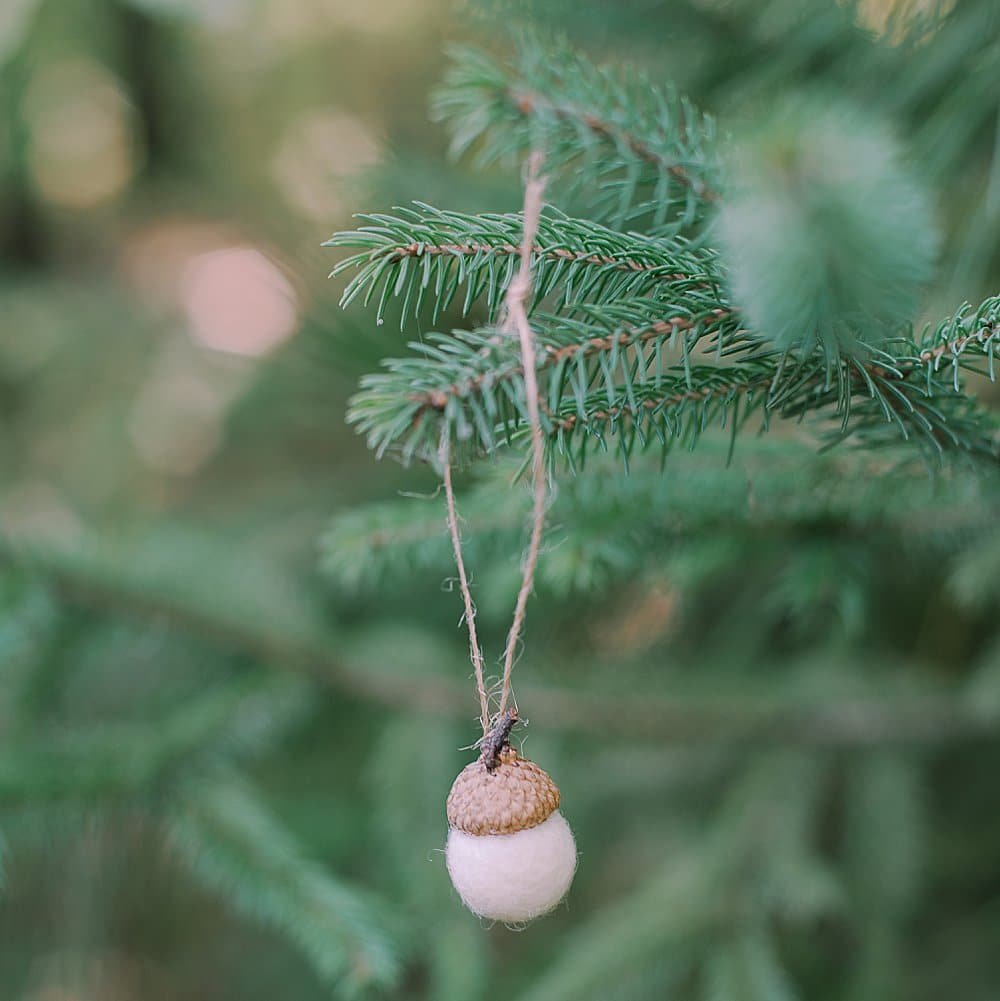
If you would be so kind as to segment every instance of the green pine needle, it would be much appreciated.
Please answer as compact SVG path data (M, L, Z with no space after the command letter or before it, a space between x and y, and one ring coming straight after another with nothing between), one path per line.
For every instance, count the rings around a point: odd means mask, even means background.
M570 186L588 198L593 217L617 226L642 223L644 231L661 236L698 228L718 198L717 137L715 123L670 89L658 85L634 70L620 73L598 67L563 44L542 46L528 41L521 46L516 65L503 65L479 49L455 48L443 83L433 99L434 116L447 122L452 132L452 152L457 155L475 147L479 164L515 163L535 148L546 151L546 171L570 180Z
M996 341L998 300L989 300L976 312L965 309L918 340L903 336L859 359L838 359L833 365L819 348L802 356L770 347L741 327L737 311L696 289L679 296L670 315L656 299L623 300L610 307L578 309L576 317L536 316L543 428L556 454L576 468L584 463L588 448L613 451L627 461L635 449L692 446L709 426L729 427L734 436L751 418L764 429L774 417L818 420L818 433L830 445L851 437L870 448L910 441L933 465L949 454L991 460L996 454L992 420L964 393L958 375L960 368L991 372ZM428 335L409 358L388 360L383 373L365 377L348 414L379 457L390 451L404 460L435 460L443 425L448 431L454 455L469 457L494 452L518 438L526 424L523 371L515 342L494 328Z
M342 997L356 997L371 988L393 986L399 973L398 952L381 909L367 893L344 884L321 866L305 858L296 844L245 785L228 780L190 786L178 801L179 810L172 823L173 844L198 877L225 896L241 913L275 927L299 946L322 979L337 986Z
M358 217L367 223L356 230L336 233L323 246L363 249L336 265L331 276L358 269L343 293L341 304L345 307L360 296L366 305L376 299L379 323L389 298L401 300L401 322L420 316L425 299L430 301L434 320L456 300L464 314L482 299L493 318L499 313L505 291L518 265L523 224L520 213L471 215L445 211L417 202L414 208L396 208L396 214L363 214ZM712 293L721 282L715 255L681 241L620 232L585 219L573 218L549 207L541 216L532 257L535 302L551 297L562 309L576 303L610 303L623 298L657 294L671 298L697 292Z

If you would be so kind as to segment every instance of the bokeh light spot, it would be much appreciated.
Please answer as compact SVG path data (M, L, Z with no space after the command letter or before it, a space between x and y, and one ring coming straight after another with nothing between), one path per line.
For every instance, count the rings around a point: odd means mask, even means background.
M236 246L198 255L186 266L181 285L181 300L190 325L191 336L199 343L215 350L248 356L259 356L274 348L293 334L297 326L298 312L295 292L279 268L259 250L246 246Z
M359 3L354 0L320 0L320 6L334 26L369 33L397 33L411 28L414 22L428 15L425 0L381 0L377 3Z
M31 81L26 95L25 109L30 135L29 161L32 178L41 195L52 203L74 209L85 209L106 201L123 190L135 173L136 161L131 128L131 108L115 78L95 62L83 60L68 60L45 67Z
M955 0L860 0L856 8L856 15L862 25L891 43L898 43L908 38L912 41L912 30L915 24L923 24L924 28L933 31L933 26L938 25L954 6Z
M287 202L307 218L326 221L343 209L337 188L342 188L344 180L363 172L378 163L380 150L378 141L361 120L350 114L323 109L304 113L295 119L286 131L272 165L272 175Z

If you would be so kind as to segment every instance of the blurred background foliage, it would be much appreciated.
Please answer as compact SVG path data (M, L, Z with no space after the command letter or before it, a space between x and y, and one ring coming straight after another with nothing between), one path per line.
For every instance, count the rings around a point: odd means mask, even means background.
M1000 290L1000 16L993 0L809 0L487 0L467 8L435 0L5 0L0 10L0 861L0 995L21 1001L300 999L366 995L463 1001L498 995L535 999L994 999L1000 992L1000 679L998 494L990 473L955 472L935 480L845 451L817 456L794 428L741 447L727 466L728 435L624 477L614 462L560 482L516 690L529 725L525 750L557 778L582 859L569 905L520 934L485 928L461 908L443 869L444 797L474 738L476 708L433 474L374 462L342 418L357 378L417 331L335 307L343 284L324 279L337 258L318 244L354 212L420 199L450 208L505 211L520 203L517 173L448 162L446 134L426 114L450 41L479 40L508 51L507 26L565 33L599 60L636 62L735 128L786 95L851 102L888 120L933 196L944 243L920 316L929 321ZM525 504L502 460L468 479L462 506L487 648L499 650L518 574Z

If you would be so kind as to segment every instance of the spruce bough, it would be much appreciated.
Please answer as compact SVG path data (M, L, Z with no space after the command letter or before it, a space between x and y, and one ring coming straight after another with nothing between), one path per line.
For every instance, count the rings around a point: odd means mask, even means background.
M909 442L932 464L953 458L996 461L995 423L968 392L967 373L994 374L1000 298L963 306L939 324L915 331L909 316L859 315L846 306L872 302L872 289L884 288L891 304L915 300L935 235L918 185L907 178L888 139L869 123L860 126L848 163L814 155L830 138L829 115L811 122L800 107L758 133L750 150L719 140L714 122L672 93L626 73L616 77L561 49L546 59L530 46L518 67L503 67L481 53L459 50L434 107L453 126L455 150L477 149L480 162L516 161L534 147L545 153L547 168L591 217L576 217L549 206L531 251L536 290L532 321L538 345L542 419L552 456L578 468L595 446L629 459L637 449L693 445L709 426L727 426L734 440L747 424L766 430L777 419L809 420L825 446L849 439L868 449ZM348 415L376 453L433 461L444 433L453 455L470 459L515 444L526 429L525 388L516 343L498 326L503 294L516 265L522 221L518 213L470 215L419 204L387 214L364 215L359 229L335 234L326 246L354 249L332 272L352 274L342 301L376 302L379 318L395 300L404 325L453 311L486 319L468 329L423 334L408 357L385 360L382 372L365 377ZM767 290L759 278L758 255L768 263ZM805 295L807 305L791 313L786 300ZM897 198L886 198L888 187L904 188Z

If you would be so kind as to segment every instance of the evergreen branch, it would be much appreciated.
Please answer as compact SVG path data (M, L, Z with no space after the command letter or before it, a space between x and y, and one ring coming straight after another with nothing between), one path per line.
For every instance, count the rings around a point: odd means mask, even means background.
M935 377L930 368L900 366L899 373L888 373L877 365L866 367L852 363L849 373L855 394L847 409L837 406L829 393L810 400L804 397L784 411L786 416L803 416L807 411L820 412L824 409L829 417L841 417L840 428L825 432L826 447L831 447L850 437L870 448L893 446L902 439L916 445L930 466L956 455L995 466L998 456L995 415L981 408L963 389Z
M213 889L222 891L237 909L252 918L272 925L296 943L324 980L337 986L344 997L355 997L370 988L392 986L399 977L397 948L387 930L384 915L368 895L341 882L323 867L303 857L299 847L245 786L229 780L191 785L178 800L179 813L172 821L172 844L188 862L193 872Z
M985 299L975 310L968 304L963 305L953 316L944 320L935 327L925 329L919 343L919 363L929 370L937 372L945 361L951 361L956 380L958 365L963 364L975 371L984 371L978 363L985 359L987 365L985 373L994 381L994 359L1000 331L1000 295Z
M518 1001L575 1001L580 997L596 997L598 987L606 989L628 971L640 968L665 953L673 957L683 973L695 961L695 945L723 919L729 902L724 894L718 894L720 861L704 850L689 851L647 875L640 885L601 909L564 938L547 967L523 994L518 995Z
M649 738L673 743L774 744L858 747L995 740L1000 736L1000 712L978 710L951 696L922 695L906 699L858 699L822 704L673 697L650 694L632 697L527 684L520 686L520 698L551 729L630 739ZM152 616L254 658L306 676L350 696L407 710L468 719L468 686L463 676L398 673L370 663L357 663L327 631L304 634L270 623L267 611L245 609L239 620L213 614L198 602L174 594L154 593L128 577L98 572L70 554L50 549L36 553L36 564L63 599L84 607L141 617ZM0 559L11 560L13 553L0 547Z
M749 917L766 922L774 917L802 919L802 912L789 907L789 898L801 905L805 887L792 884L787 873L791 859L818 864L816 848L809 842L820 805L826 761L822 755L775 754L759 756L725 798L708 837L703 833L680 859L652 871L639 885L568 934L549 965L519 1001L573 1001L582 996L597 996L596 989L616 982L623 973L665 953L678 959L683 969L718 951L718 939L744 931ZM768 955L767 980L782 978L777 961ZM751 997L782 997L764 992Z
M461 287L466 288L461 307L465 315L476 301L484 297L491 316L496 316L518 264L523 221L520 213L468 215L416 203L416 208L397 208L397 215L370 214L357 217L370 223L353 230L334 234L323 246L363 248L334 267L331 277L357 268L340 301L344 307L363 293L365 305L378 295L377 315L380 322L390 297L402 298L401 321L419 316L425 295L432 292L434 320L452 303ZM668 288L671 297L699 290L716 290L720 280L715 255L682 242L624 233L547 208L540 218L531 260L536 302L556 293L562 306L583 302L608 303L620 298L650 295Z
M692 446L712 421L730 427L733 437L754 411L761 414L765 430L771 417L800 420L808 416L840 424L825 434L829 446L858 435L870 446L912 442L930 463L947 454L961 454L990 461L997 460L991 417L977 408L965 394L914 369L906 373L891 372L878 365L847 360L832 373L825 357L816 351L806 359L796 359L788 375L788 356L776 351L748 356L731 367L691 366L685 374L666 377L651 384L627 387L614 393L597 392L550 415L550 432L557 450L572 463L583 462L587 436L597 438L603 448L610 433L615 436L617 450L627 461L634 447L658 442L666 451L678 442Z
M756 927L742 928L714 943L706 960L704 1001L756 1001L763 998L769 1001L799 1001L786 971L781 966L776 949L766 933L766 926Z
M993 355L996 328L981 324L974 331L943 341L957 324L945 323L930 348L905 339L832 364L820 349L804 356L778 351L741 327L739 314L698 290L689 290L672 305L676 315L656 317L663 305L654 300L626 300L598 310L578 309L579 317L536 316L544 428L558 452L573 462L582 460L588 438L596 437L605 448L609 433L626 460L635 445L692 443L712 421L734 415L733 434L754 411L767 419L816 417L838 422L827 437L831 444L855 434L871 444L912 441L931 459L949 452L993 459L992 421L953 382L940 379L935 370L946 351L957 361L962 351ZM348 415L380 457L393 448L406 461L415 458L434 459L443 425L448 427L454 454L491 453L520 433L525 424L523 373L511 339L492 330L429 335L410 358L385 361L386 372L365 377ZM726 365L692 364L698 353L726 359Z
M659 366L659 351L676 342L678 333L685 333L684 352L690 352L699 339L719 324L736 319L732 310L716 307L697 317L675 315L664 319L636 318L635 324L601 329L569 318L541 317L541 321L553 324L548 341L542 345L539 367L546 369L577 363L582 358L589 362L600 356L610 357L612 367L628 363L627 349L651 346L644 359L643 370ZM488 356L483 352L484 344L469 361L482 369L476 372L465 372L445 389L425 390L418 398L424 408L444 411L451 396L463 397L482 391L484 383L491 381L495 384L504 379L521 379L524 373L522 365L484 367ZM641 308L641 303L628 303L604 310L603 318L627 316L629 311ZM489 347L504 348L506 344L501 335L490 337ZM593 383L595 373L589 369L588 385ZM648 310L655 310L659 304L649 302ZM723 336L720 332L716 337L721 345Z
M567 435L583 423L602 440L601 426L631 432L619 440L626 459L637 441L677 439L677 417L694 413L683 434L690 443L716 411L723 417L743 399L765 416L804 417L813 414L839 420L840 430L827 436L832 444L854 433L872 445L898 437L915 442L930 457L953 452L995 457L988 419L963 396L958 377L959 359L987 357L992 376L998 301L989 299L974 313L965 308L918 344L904 337L877 348L858 343L854 355L832 356L829 351L778 351L740 327L740 318L721 292L715 256L674 242L618 233L585 221L546 215L533 254L540 296L561 288L559 307L570 315L536 317L544 386L545 431L568 457ZM483 330L432 335L415 347L417 357L386 361L388 371L365 378L348 414L380 457L391 447L405 460L432 459L440 445L441 421L448 425L452 455L491 452L518 432L525 420L524 374L510 338L499 331ZM422 293L433 286L436 307L447 305L464 282L466 311L483 294L494 315L517 262L521 216L468 216L421 207L400 217L373 216L378 225L335 236L330 244L368 247L337 267L362 267L343 295L346 302L366 290L368 299L381 288L379 312L390 295L403 295L403 316L419 310ZM703 366L695 379L690 360L693 347L714 326L717 356L737 357L745 371L724 377ZM680 342L684 382L663 373L663 346ZM952 358L953 374L950 388L935 373L945 355Z
M342 512L334 517L321 539L321 566L324 573L340 587L349 592L372 589L395 579L404 579L415 569L431 568L439 572L447 572L451 562L450 546L440 530L447 514L436 498L427 504L411 496L392 501L370 504ZM480 565L487 553L496 550L495 541L500 535L515 548L520 538L527 513L526 496L519 491L511 492L509 482L505 476L503 481L485 483L461 495L463 546L470 562ZM555 503L559 506L561 490Z
M617 583L640 558L669 552L695 538L710 538L723 527L728 535L786 535L817 523L834 526L838 536L860 534L868 542L888 536L904 541L942 531L948 549L977 530L996 502L996 482L981 488L979 476L926 477L920 469L883 469L874 477L860 456L845 452L818 453L805 443L772 437L749 437L741 444L736 468L726 465L727 436L713 433L693 452L673 454L668 477L655 462L636 463L628 477L615 476L612 461L597 456L585 475L564 479L552 504L548 556L540 565L541 579L548 592L585 593ZM338 586L352 592L412 584L414 573L427 572L431 580L449 571L449 547L441 529L445 513L438 498L405 497L337 513L322 538L322 569ZM510 489L520 461L514 456L491 465L489 473L460 496L470 561L484 578L495 574L519 544L526 511L525 493ZM569 548L575 574L567 578L561 566ZM628 514L637 510L648 512L640 526ZM979 577L966 590L984 594Z
M271 738L275 731L286 728L289 721L300 716L306 705L302 684L266 675L239 681L210 692L153 725L136 723L107 725L96 732L62 732L22 739L5 748L0 759L0 801L10 804L33 804L46 801L109 799L151 794L184 770L200 763L227 761Z
M361 391L353 398L348 416L379 456L391 448L399 448L404 459L434 457L442 421L449 426L453 455L492 451L512 436L525 421L523 371L515 342L505 333L488 329L428 335L422 343L412 345L416 355L384 362L387 371L363 378ZM664 316L662 303L639 299L622 301L599 311L580 308L578 317L538 316L535 326L539 357L537 368L545 428L551 435L559 429L553 417L571 399L578 407L599 387L608 395L618 386L660 385L670 364L670 352L680 357L690 387L690 357L700 348L720 355L759 343L739 327L737 316L699 289L677 296Z
M436 116L449 122L453 132L452 151L458 156L477 143L479 164L520 160L531 148L543 150L549 170L570 176L575 187L582 188L594 199L594 214L619 224L645 217L648 232L674 232L700 223L708 206L718 200L715 125L712 119L696 111L671 89L660 87L634 71L619 75L597 67L566 47L541 49L531 44L522 47L517 67L503 66L478 49L455 48L451 65L432 105Z
M932 814L925 803L921 769L913 759L890 753L875 753L852 763L845 776L844 833L845 876L852 910L856 921L859 952L852 975L856 995L874 997L888 993L899 980L901 955L894 940L900 935L899 928L911 915L924 887L927 866L926 843Z
M772 359L763 359L728 368L709 366L691 366L686 373L662 378L652 385L634 387L625 395L600 392L550 414L550 431L559 452L569 452L573 432L583 430L604 442L605 430L630 436L624 446L626 458L634 442L645 443L651 432L664 446L670 438L692 444L717 416L725 419L741 397L749 401L743 412L743 419L767 400L766 388L773 383L777 368Z

